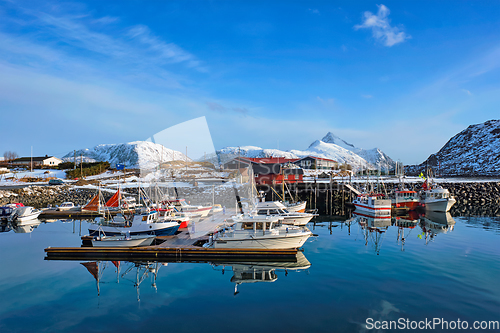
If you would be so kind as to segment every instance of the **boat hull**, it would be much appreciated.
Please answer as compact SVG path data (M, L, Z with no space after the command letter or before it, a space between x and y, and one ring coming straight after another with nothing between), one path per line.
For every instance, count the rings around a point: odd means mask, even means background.
M136 226L129 227L117 226L101 226L97 225L89 227L89 235L97 235L101 232L108 236L117 235L121 235L127 233L131 235L136 235L153 234L157 236L165 236L174 235L180 227L180 224L176 222L168 222L164 223L158 222L157 223L143 224Z
M111 237L106 237L102 239L98 240L92 240L93 247L131 247L146 246L150 246L154 240L156 236L148 237L144 237L128 239L124 239L123 237L117 236L113 236Z
M289 249L302 247L303 245L312 234L313 233L306 233L275 237L257 237L241 239L232 239L223 237L219 239L214 240L212 248L233 248L264 249Z
M448 212L455 203L457 201L453 198L449 198L451 199L439 199L431 201L424 201L423 203L425 207L426 210L440 212Z
M306 208L306 201L301 202L296 204L287 205L286 208L289 212L293 212L304 213Z
M299 226L305 226L314 216L313 214L309 214L306 216L284 216L283 224Z

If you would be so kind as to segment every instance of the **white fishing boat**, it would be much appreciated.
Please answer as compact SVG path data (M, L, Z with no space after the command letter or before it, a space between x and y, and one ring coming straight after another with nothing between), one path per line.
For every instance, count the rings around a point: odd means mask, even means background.
M283 217L283 224L286 224L300 226L304 226L317 214L304 213L292 212L288 211L286 207L280 202L276 201L265 201L263 202L257 202L256 206L255 211L257 215L274 215L278 216Z
M424 206L426 210L440 212L448 212L455 203L456 201L454 197L450 194L448 190L444 188L439 186L439 187L428 188L421 191L420 196L420 201Z
M20 207L16 208L8 218L9 221L14 222L21 222L38 219L38 217L42 212L42 211L30 206L25 206L27 207Z
M92 247L131 247L146 246L150 246L157 236L153 235L131 235L125 234L118 236L106 236L102 235L94 237L92 240Z
M234 223L232 226L218 229L205 246L215 248L239 248L262 249L289 249L301 247L312 234L310 230L305 227L301 227L282 224L282 217L276 216L240 215L232 218Z
M146 211L145 213L132 215L128 217L122 214L118 214L114 217L110 219L100 218L96 224L89 226L89 235L98 235L100 228L107 236L124 234L128 232L131 235L147 234L162 235L173 235L179 228L180 224L178 220L172 217L168 219L164 217L160 218L158 211Z
M356 210L361 211L367 212L371 215L382 216L391 216L391 209L392 203L390 199L384 199L380 196L375 194L361 194L354 199L353 204L356 208Z

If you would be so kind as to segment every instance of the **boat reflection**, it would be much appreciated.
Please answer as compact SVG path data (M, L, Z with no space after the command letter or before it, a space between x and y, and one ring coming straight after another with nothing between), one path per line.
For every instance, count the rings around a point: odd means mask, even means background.
M436 236L441 233L445 233L453 231L456 222L455 221L449 212L440 212L426 211L425 215L420 217L420 226L425 237L425 242L426 246L429 242L433 242Z
M39 226L42 222L41 220L35 219L34 219L22 222L11 222L12 226L12 230L13 229L15 233L30 233Z
M169 262L153 261L154 262L126 261L95 261L80 262L94 278L96 282L97 297L101 295L101 284L106 283L110 283L110 275L106 274L106 279L102 279L106 270L117 276L113 280L118 284L125 280L136 288L137 301L140 301L140 287L144 282L149 280L152 288L157 292L157 279L159 269L163 266L168 266ZM278 278L276 270L283 270L286 276L289 271L296 271L307 270L311 265L302 252L297 252L296 257L287 261L269 262L263 261L217 262L208 262L214 269L219 270L224 274L227 270L232 271L233 275L230 280L235 286L234 295L239 294L238 286L242 284L261 282L275 282ZM177 261L174 263L182 263L182 261Z
M278 278L275 270L284 270L286 276L288 275L288 271L297 271L306 270L312 265L310 263L302 252L297 252L296 261L292 262L250 262L216 263L212 263L213 267L216 269L220 267L223 275L227 267L230 267L233 273L230 281L235 284L234 295L239 294L238 286L242 284L248 284L262 282L275 282Z
M407 238L410 234L413 229L415 229L419 222L420 214L415 211L410 211L407 215L403 216L396 216L392 218L392 225L398 228L397 239L397 243L401 245L401 251L404 251L404 246ZM405 229L408 229L408 232L405 236Z
M137 301L140 301L140 286L149 276L151 279L151 286L157 291L156 281L159 270L161 266L168 265L168 263L152 262L138 262L116 261L91 261L87 262L81 263L96 280L97 295L100 296L100 284L102 280L104 272L111 265L115 267L116 277L116 284L120 283L120 278L133 283L132 284L136 289L137 297Z
M365 242L365 246L368 246L368 242L373 245L375 253L378 255L380 254L381 245L383 241L385 234L387 230L391 225L391 216L371 216L361 212L355 210L353 213L353 217L355 217L359 225L363 231Z

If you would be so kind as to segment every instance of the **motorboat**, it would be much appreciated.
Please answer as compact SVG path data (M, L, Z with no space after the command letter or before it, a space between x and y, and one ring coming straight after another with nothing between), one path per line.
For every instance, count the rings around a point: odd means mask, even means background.
M205 247L218 248L238 248L261 249L289 249L301 247L312 234L309 228L290 225L282 225L283 217L277 216L245 215L239 215L232 218L234 224L228 227L220 227L211 237L208 243L204 245Z
M60 211L77 211L81 210L81 207L75 206L73 202L64 202L55 210Z
M201 214L202 217L206 217L208 215L212 208L212 206L191 205L187 203L186 203L185 199L169 199L161 201L163 202L161 203L165 205L170 205L176 208L178 211L183 212L196 213Z
M101 235L97 236L92 239L92 247L131 247L146 246L150 246L157 236L153 235L138 235L122 234L124 235L109 236Z
M37 219L38 217L42 212L42 211L30 206L25 206L27 207L20 207L16 208L8 218L9 221L14 222L23 222L25 221Z
M294 203L286 202L284 204L286 208L289 212L304 213L305 211L307 202L306 201L302 201Z
M263 202L257 202L256 206L255 211L257 215L275 215L283 217L283 224L286 224L300 226L305 226L316 214L307 213L289 212L285 206L281 202L277 201L265 201Z
M15 208L14 208L10 206L2 206L4 207L0 207L0 221L7 221L9 217L13 212Z
M391 213L392 201L389 199L384 199L381 195L373 194L360 194L354 199L353 204L355 206L357 211L368 213L369 215L384 216L389 216L390 218Z
M451 208L456 202L455 198L450 193L448 190L440 186L432 188L429 187L421 191L420 196L420 203L424 206L426 210L440 212L448 212Z
M153 210L129 216L118 214L110 219L100 218L97 224L89 226L89 235L98 235L100 230L109 236L114 235L120 235L127 232L131 235L147 234L162 235L173 235L179 229L180 225L178 219L170 218L160 217L158 211Z

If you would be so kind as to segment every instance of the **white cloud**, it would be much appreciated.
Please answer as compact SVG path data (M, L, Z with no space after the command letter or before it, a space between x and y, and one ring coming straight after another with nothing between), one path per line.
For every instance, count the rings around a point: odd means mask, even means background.
M376 15L368 11L364 12L364 20L361 24L353 26L356 30L366 28L372 30L372 34L375 39L380 42L384 45L390 47L394 45L402 42L411 37L397 27L393 27L390 25L390 21L388 17L390 10L383 4L377 6L379 9Z
M318 9L313 9L309 8L308 10L312 13L315 14L320 15L320 13Z

